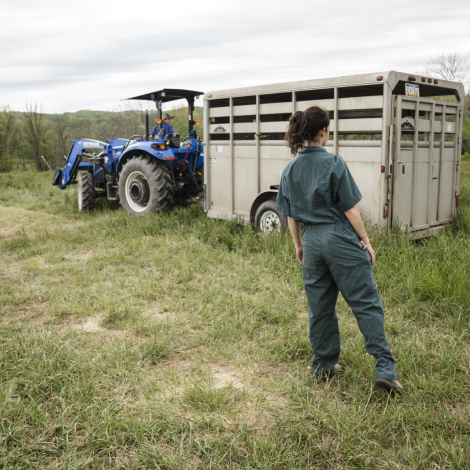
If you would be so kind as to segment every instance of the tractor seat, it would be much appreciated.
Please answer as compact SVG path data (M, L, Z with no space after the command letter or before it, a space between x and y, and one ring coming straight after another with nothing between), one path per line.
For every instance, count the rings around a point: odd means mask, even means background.
M180 148L180 135L176 133L168 133L167 136L169 140L169 147L172 148Z

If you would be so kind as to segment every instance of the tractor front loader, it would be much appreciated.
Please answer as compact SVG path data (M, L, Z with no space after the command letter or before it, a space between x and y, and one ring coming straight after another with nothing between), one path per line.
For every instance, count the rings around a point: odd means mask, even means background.
M204 145L193 126L200 123L193 121L194 101L202 92L186 90L164 89L159 91L131 98L137 100L150 100L155 102L158 115L157 123L158 127L155 139L151 139L147 112L144 136L136 135L128 139L114 139L103 142L91 139L80 139L73 142L65 167L55 171L52 184L64 189L71 184L78 184L78 210L82 212L94 209L96 197L105 197L110 200L118 200L125 211L131 214L141 216L187 202L195 202L203 196L203 173ZM162 103L175 100L184 98L188 101L189 123L188 136L181 140L179 134L166 134L162 126Z

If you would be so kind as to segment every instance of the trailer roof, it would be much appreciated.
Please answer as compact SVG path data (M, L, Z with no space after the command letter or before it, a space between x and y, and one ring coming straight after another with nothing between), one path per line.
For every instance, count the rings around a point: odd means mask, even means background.
M368 85L386 83L393 89L399 81L413 81L420 85L426 85L420 81L422 77L430 78L432 77L422 75L391 71L326 78L325 78L256 86L238 88L234 89L220 90L206 93L205 99L223 98L235 96L285 92L302 90L362 85ZM440 85L436 86L436 94L442 93L442 89L450 89L457 93L463 100L463 84L458 82L454 82L438 79ZM413 76L416 80L409 80ZM379 81L378 77L383 77Z
M205 94L202 92L190 90L176 89L164 89L160 90L130 98L126 100L144 100L155 101L159 98L161 98L162 102L168 102L180 99L191 99L199 96Z

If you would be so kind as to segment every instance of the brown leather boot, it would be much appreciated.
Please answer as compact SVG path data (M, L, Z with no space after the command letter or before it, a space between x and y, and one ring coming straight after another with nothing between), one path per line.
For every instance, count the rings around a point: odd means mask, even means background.
M379 387L390 393L395 393L402 394L404 393L404 389L400 383L396 380L387 379L383 378L378 378L375 380L375 384Z
M333 377L342 371L342 367L338 364L336 364L332 370L326 371L323 372L322 377L323 381L325 381Z

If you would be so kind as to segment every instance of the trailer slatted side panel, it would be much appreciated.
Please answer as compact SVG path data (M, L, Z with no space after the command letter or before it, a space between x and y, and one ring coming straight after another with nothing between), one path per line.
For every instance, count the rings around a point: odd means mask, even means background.
M382 157L382 143L381 136L384 126L382 115L383 103L383 95L337 98L337 109L335 109L335 98L317 100L305 99L305 92L292 92L288 101L285 93L277 95L259 95L250 97L256 104L238 105L234 99L209 101L209 135L208 150L210 179L219 183L211 185L209 210L225 214L231 215L232 200L230 188L233 188L233 213L242 217L247 217L252 203L259 192L269 190L272 185L278 184L283 170L292 157L285 144L284 137L290 116L297 110L304 110L314 105L321 106L331 112L331 139L327 146L329 151L333 152L335 148L341 148L340 153L348 164L359 184L365 200L373 203L363 207L364 214L367 218L377 220L381 196L380 169ZM334 89L321 91L334 97ZM268 100L282 99L284 102L262 102ZM376 176L372 181L369 176L372 171ZM373 170L364 170L364 166L372 166ZM233 170L233 185L230 175ZM229 101L233 101L232 108Z

